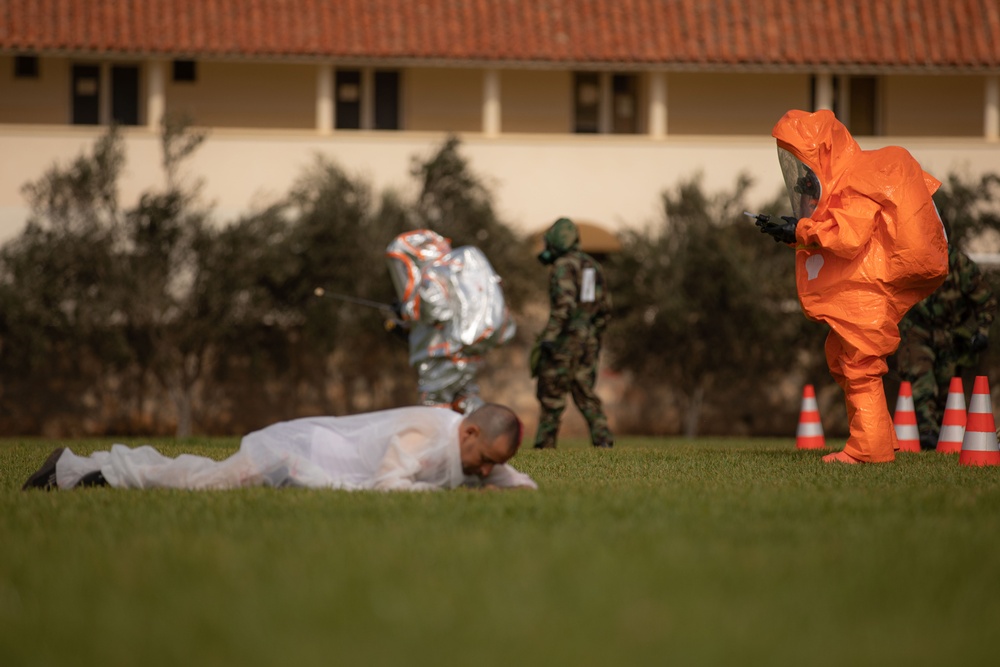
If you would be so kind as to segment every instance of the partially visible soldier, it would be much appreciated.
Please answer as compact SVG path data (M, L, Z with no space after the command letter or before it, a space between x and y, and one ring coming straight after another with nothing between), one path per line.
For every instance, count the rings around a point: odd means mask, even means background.
M974 261L950 242L949 247L949 273L944 282L937 290L910 310L900 324L901 343L897 355L897 363L901 379L911 383L921 449L928 450L936 447L951 379L977 366L980 353L987 347L989 331L997 310L997 299Z
M611 301L602 267L594 258L579 249L579 232L575 224L567 218L559 218L544 234L545 249L537 257L543 264L550 265L550 316L531 353L531 373L537 380L537 397L542 408L534 448L555 448L561 417L566 405L566 393L571 392L575 403L589 425L592 443L595 447L611 448L614 441L599 399L594 391L601 338L610 317Z

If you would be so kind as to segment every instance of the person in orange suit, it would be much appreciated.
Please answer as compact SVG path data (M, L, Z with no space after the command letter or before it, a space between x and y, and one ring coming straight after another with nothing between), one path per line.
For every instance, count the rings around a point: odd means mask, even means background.
M823 457L824 462L856 463L893 461L898 446L881 379L887 370L887 358L900 344L898 325L906 311L940 286L948 272L947 238L931 197L941 183L926 173L905 149L893 146L871 151L861 149L844 125L829 111L806 112L792 109L772 128L794 215L782 217L780 223L758 220L761 231L795 247L796 257L796 283L800 303L805 315L830 326L825 348L828 367L845 394L850 435L843 450Z

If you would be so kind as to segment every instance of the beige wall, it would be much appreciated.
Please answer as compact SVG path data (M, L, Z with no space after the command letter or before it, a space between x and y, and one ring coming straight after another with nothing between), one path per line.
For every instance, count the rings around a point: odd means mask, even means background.
M500 217L522 231L535 232L563 215L591 221L611 230L645 225L661 216L661 193L701 172L706 193L731 192L739 173L750 173L755 180L746 205L759 206L783 190L773 141L768 134L724 138L678 137L654 141L642 136L509 135L493 138L474 133L462 135L461 152L477 175L489 185ZM319 152L343 166L350 174L366 178L377 193L391 187L407 196L415 196L417 185L409 172L413 157L426 158L444 142L445 133L391 132L342 132L324 136L305 131L282 133L222 129L215 131L184 166L185 177L204 179L204 201L214 203L215 219L223 223L282 198ZM0 126L0 243L21 231L28 212L21 186L38 178L55 163L65 166L83 152L91 152L102 127ZM1000 160L1000 143L964 138L912 139L902 142L928 172L940 176L956 170L972 175L996 171ZM141 192L163 185L158 134L143 128L126 128L127 163L121 186L121 206L133 206ZM862 138L862 148L877 148L893 141Z
M406 70L403 94L403 128L415 131L436 131L473 132L482 130L483 86L483 71L476 69L440 68L436 69L418 69Z
M19 79L14 77L14 56L0 56L0 122L10 123L66 124L70 123L69 61L65 59L39 58L39 77L35 79Z
M197 80L191 83L173 82L171 64L168 60L165 64L165 80L166 112L171 113L189 113L199 125L222 127L287 128L314 128L316 124L316 65L259 63L252 65L197 61Z
M502 132L572 133L573 123L572 94L572 73L567 71L553 72L530 70L510 70L501 72L501 84Z
M982 137L984 130L984 108L985 98L983 77L965 76L898 76L882 78L883 84L884 133L888 135L911 136L924 136L928 135Z
M677 135L694 134L727 135L741 134L770 136L771 128L785 112L792 108L809 109L811 102L809 95L809 75L670 73L667 78L668 134Z

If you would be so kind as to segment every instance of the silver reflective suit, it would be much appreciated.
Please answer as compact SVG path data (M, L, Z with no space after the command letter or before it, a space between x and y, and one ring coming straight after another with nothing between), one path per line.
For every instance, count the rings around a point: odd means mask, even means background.
M449 240L429 230L417 230L402 234L391 242L386 250L387 261L400 303L400 315L409 325L410 365L417 369L420 403L424 405L449 406L460 412L470 412L483 404L475 378L486 352L507 341L514 335L515 325L506 306L499 277L478 247L466 246L451 250Z

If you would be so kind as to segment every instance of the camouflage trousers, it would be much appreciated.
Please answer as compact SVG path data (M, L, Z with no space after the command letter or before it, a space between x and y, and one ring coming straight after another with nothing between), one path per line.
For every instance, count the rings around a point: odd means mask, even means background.
M959 356L953 349L936 349L924 336L912 335L904 339L898 350L896 359L901 380L911 383L918 430L922 448L932 448L936 445L947 400L947 396L951 379L966 370L960 364Z
M600 400L594 391L600 343L597 338L592 337L582 340L575 340L565 344L554 352L543 352L539 367L536 395L540 404L541 412L534 448L555 448L561 416L566 406L566 394L571 393L575 404L588 423L592 445L605 447L613 445L613 438Z

